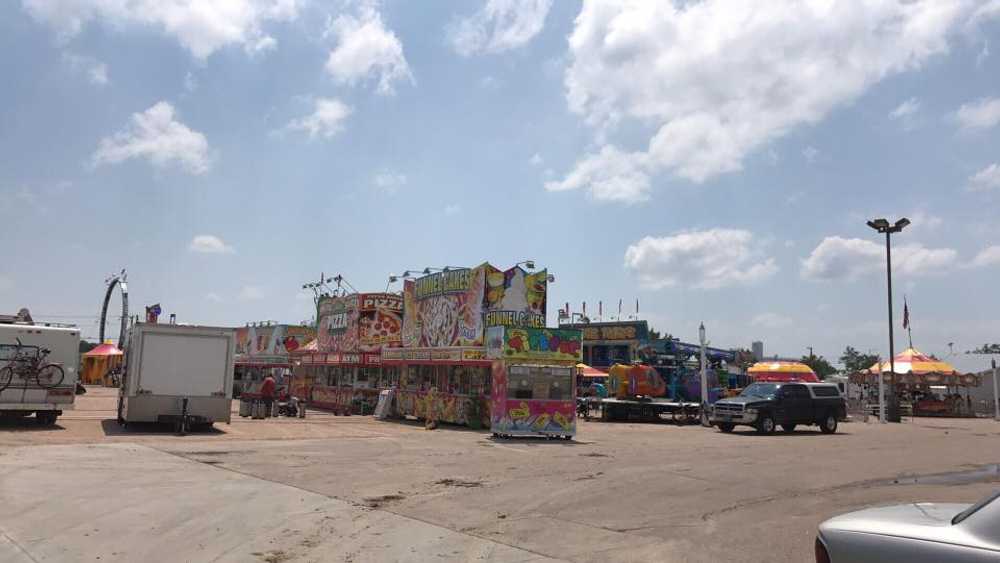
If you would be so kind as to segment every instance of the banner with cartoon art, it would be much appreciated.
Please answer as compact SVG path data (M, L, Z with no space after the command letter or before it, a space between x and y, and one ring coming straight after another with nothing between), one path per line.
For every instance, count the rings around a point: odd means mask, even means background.
M310 327L280 324L261 326L244 326L236 329L236 346L235 355L250 358L264 356L281 356L293 352L311 341L314 337L314 330Z
M418 347L481 346L483 342L483 306L486 265L470 269L465 268L439 272L413 280L407 280L404 284L404 313L402 340L404 346Z
M486 311L485 326L509 326L544 327L546 320L546 307L548 274L547 270L530 273L518 266L502 271L486 263L486 290L484 307Z
M343 296L327 296L321 297L317 305L317 334L318 352L357 352L359 344L359 298L357 294Z

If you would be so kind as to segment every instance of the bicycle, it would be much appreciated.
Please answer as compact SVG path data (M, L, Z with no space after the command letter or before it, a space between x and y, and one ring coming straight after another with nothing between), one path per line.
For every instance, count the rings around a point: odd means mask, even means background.
M8 388L14 380L15 375L27 385L30 379L34 379L37 386L43 389L51 389L61 384L65 377L64 369L59 365L52 363L44 363L51 350L34 346L24 346L18 338L17 342L13 355L8 361L7 365L0 369L0 392ZM31 354L21 350L32 348L36 351Z

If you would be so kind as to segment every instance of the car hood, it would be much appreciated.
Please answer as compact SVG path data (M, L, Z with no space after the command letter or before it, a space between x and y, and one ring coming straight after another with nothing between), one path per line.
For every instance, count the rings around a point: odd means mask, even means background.
M997 549L996 545L983 538L977 538L962 526L951 525L951 519L970 505L966 504L935 503L914 503L908 504L867 509L838 516L826 521L820 525L820 534L828 538L844 533L860 533L908 538L964 545L986 549Z

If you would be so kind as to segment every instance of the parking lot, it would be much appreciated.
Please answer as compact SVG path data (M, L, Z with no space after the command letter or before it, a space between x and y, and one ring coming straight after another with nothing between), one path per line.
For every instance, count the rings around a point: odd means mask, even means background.
M891 426L851 421L831 436L809 427L787 435L757 436L747 429L725 434L696 426L580 422L576 441L522 440L496 441L488 433L447 427L428 432L416 423L335 416L311 410L307 419L241 420L182 438L154 426L123 430L115 423L112 391L94 387L50 430L23 421L0 426L0 561L84 560L289 561L489 561L810 561L816 525L828 517L872 504L923 501L972 502L998 486L995 474L984 477L974 471L1000 461L1000 425L990 420L920 419Z

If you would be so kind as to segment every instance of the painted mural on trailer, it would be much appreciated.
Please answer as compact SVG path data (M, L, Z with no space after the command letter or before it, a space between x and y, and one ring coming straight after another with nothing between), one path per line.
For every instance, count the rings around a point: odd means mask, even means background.
M318 352L357 352L359 345L359 334L358 327L360 311L359 295L354 294L343 296L322 296L317 305L317 332Z
M387 293L366 293L359 296L359 350L363 352L377 352L383 347L398 347L402 345L403 309L403 298L397 294Z
M582 361L582 348L581 331L577 329L559 329L547 328L494 326L487 329L486 346L487 357L493 359L551 361L565 361L578 362Z
M511 374L511 366L505 362L496 361L492 365L491 430L496 433L519 435L543 434L558 435L572 435L576 432L575 403L571 400L544 400L511 398L507 391L514 383L507 378L517 376ZM567 376L567 383L572 386L572 376Z
M315 336L315 332L311 327L279 324L266 326L248 326L236 328L236 354L248 357L286 355L309 343Z
M485 283L485 266L469 269L458 269L440 272L404 282L404 319L401 340L406 347L482 346L483 341L483 299Z
M546 269L530 274L519 266L502 271L486 263L486 290L484 307L486 312L485 326L515 326L544 327L546 320L546 304L548 273Z

